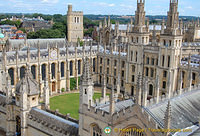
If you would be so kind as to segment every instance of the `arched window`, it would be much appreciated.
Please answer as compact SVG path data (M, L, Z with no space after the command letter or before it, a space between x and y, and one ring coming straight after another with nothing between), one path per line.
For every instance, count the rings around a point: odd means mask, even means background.
M132 86L131 89L131 96L134 96L134 86Z
M73 76L73 61L70 61L70 76Z
M100 127L96 124L92 124L91 127L91 135L94 136L102 136L102 131Z
M61 77L64 77L65 76L65 72L63 71L65 71L65 67L64 62L61 62Z
M81 60L78 60L78 74L81 74Z
M52 63L51 65L51 69L52 79L55 79L55 63Z
M11 67L8 71L9 75L11 79L11 85L14 85L14 69L12 68Z
M46 76L46 65L44 63L42 66L42 80L45 80Z
M95 72L95 68L96 62L95 58L93 58L93 72Z
M23 65L20 69L20 79L22 79L25 75L25 67Z
M17 116L16 119L16 136L21 136L21 120L19 116Z
M151 83L149 86L149 95L151 95L152 97L153 93L153 85Z
M36 66L34 65L32 66L31 67L31 72L34 80L35 78L36 80Z

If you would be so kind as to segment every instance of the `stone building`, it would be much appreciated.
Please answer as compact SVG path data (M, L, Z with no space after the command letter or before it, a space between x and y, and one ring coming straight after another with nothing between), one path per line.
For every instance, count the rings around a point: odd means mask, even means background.
M83 38L83 12L81 11L72 11L72 5L68 5L67 20L67 40L70 42L75 42L75 44L78 40L82 40Z
M137 0L137 6L135 24L131 21L126 30L119 30L119 24L113 29L110 23L110 19L104 20L104 24L100 23L99 36L100 40L98 44L86 43L81 47L78 42L75 47L72 42L62 39L18 40L20 41L9 40L6 47L0 55L0 78L2 81L0 84L1 97L0 102L0 129L7 133L7 135L13 135L14 131L27 135L55 135L106 136L104 129L111 130L111 135L115 136L119 135L122 136L126 135L137 136L183 135L183 132L175 132L163 131L163 129L191 129L186 135L199 135L200 104L200 54L199 56L200 47L198 42L184 42L184 36L187 31L183 31L181 21L179 24L178 0L170 0L170 5L167 22L163 21L160 31L157 31L155 26L151 32L150 30L148 20L145 19L145 0ZM60 93L62 90L70 92L71 87L70 83L72 78L76 81L76 89L80 90L79 122L71 118L64 119L48 113L49 101L49 95ZM94 84L102 86L102 96L99 100L93 101ZM76 27L78 18L74 19L71 23ZM107 89L110 89L110 97L106 97ZM69 6L68 12L71 12L72 6ZM79 87L79 78L81 78L81 82ZM38 102L44 102L39 105ZM55 124L51 125L53 121Z

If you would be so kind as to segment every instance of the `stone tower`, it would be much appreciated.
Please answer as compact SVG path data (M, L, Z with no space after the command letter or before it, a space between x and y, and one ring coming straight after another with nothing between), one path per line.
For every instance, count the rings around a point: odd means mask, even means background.
M20 120L21 131L21 135L26 136L27 134L27 120L28 114L32 107L37 107L39 104L39 86L37 82L32 78L32 76L31 72L27 69L26 68L25 77L23 78L17 83L16 88L15 95L16 93L16 105L18 108L20 112L19 112L20 114L18 116L21 121ZM18 131L17 129L16 131Z
M72 5L68 5L67 20L67 38L68 42L77 42L78 39L82 40L83 38L83 12L81 11L72 11Z
M170 93L169 95L169 99L171 97L170 94L174 93L169 91L174 90L178 89L177 88L177 85L176 85L178 81L177 74L178 74L178 70L177 70L180 63L181 55L181 48L183 39L182 30L180 29L183 29L179 27L179 19L178 4L178 0L170 0L170 5L168 13L166 29L163 31L165 32L160 35L160 42L161 40L160 47L161 45L160 58L161 63L162 61L162 66L160 66L168 69L168 77L168 80L171 82L168 82L166 91Z

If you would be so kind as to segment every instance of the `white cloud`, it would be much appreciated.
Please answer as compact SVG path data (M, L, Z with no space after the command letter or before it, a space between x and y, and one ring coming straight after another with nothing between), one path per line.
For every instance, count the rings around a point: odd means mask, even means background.
M45 3L54 4L59 2L59 0L41 0L42 3Z

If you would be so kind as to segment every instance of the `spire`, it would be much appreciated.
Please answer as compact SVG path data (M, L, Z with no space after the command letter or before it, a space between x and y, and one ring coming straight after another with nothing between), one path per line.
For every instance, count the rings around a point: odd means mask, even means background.
M6 78L6 103L9 104L12 102L12 90L11 83L11 79L9 75L10 74L5 74L7 75Z
M165 24L165 19L163 17L161 29L161 34L164 34Z
M44 94L44 102L45 108L47 108L48 110L49 106L49 93L48 82L46 81L46 77L44 81L44 86L43 90Z
M165 111L164 124L164 128L168 130L170 129L171 125L171 106L170 101L169 99L167 106L166 113ZM170 131L167 132L163 135L168 136L169 136Z
M178 4L178 0L170 0L170 6L168 14L167 26L166 30L167 28L167 32L172 34L174 30L175 32L174 34L176 34L176 30L179 28L179 19Z
M135 20L134 31L139 32L137 31L141 31L142 32L145 25L145 12L144 8L145 4L145 0L140 0L140 2L137 0L137 10L135 12Z
M87 82L91 81L92 82L91 74L89 62L89 58L86 57L84 60L83 72L82 76L82 80L83 82Z
M107 21L105 16L104 19L104 28L107 27Z
M110 115L112 116L114 114L115 110L115 100L114 96L115 98L114 90L114 86L112 85L110 99ZM111 78L112 78L112 77L111 76ZM113 81L113 80L112 79L112 81Z
M136 104L141 105L141 100L142 86L142 76L139 72L139 74L137 78L137 87L136 100Z
M99 29L103 28L102 27L102 22L100 20L99 25Z
M110 27L111 25L110 15L109 17L108 15L108 25L106 26Z

